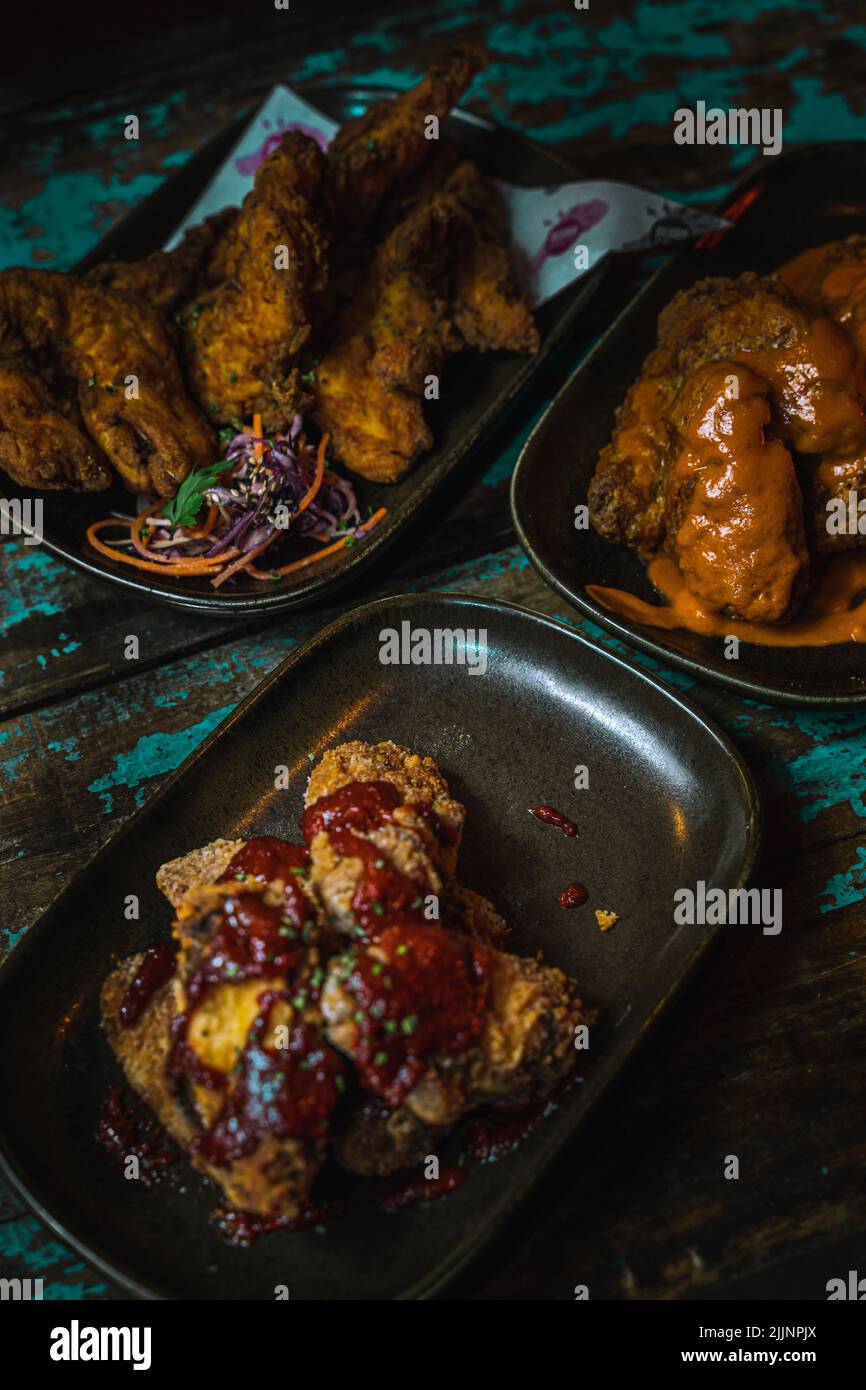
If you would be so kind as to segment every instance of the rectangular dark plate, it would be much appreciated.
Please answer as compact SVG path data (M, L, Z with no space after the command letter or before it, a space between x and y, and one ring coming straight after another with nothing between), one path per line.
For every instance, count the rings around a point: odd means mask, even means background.
M598 454L610 438L616 410L656 341L657 317L676 292L707 276L734 276L751 269L765 274L805 248L866 230L866 143L850 142L810 148L763 162L759 171L743 180L725 202L726 209L750 193L755 199L714 248L685 250L653 276L560 391L526 443L512 479L512 515L520 541L538 572L578 609L631 644L698 675L760 699L800 705L857 705L866 703L866 649L853 643L823 648L773 649L741 642L738 661L724 658L722 639L703 637L683 630L659 631L614 615L586 593L587 584L619 587L650 601L659 600L636 553L601 538L594 530L574 530L574 508L585 501Z
M509 605L462 597L413 595L379 601L346 614L286 661L109 842L28 932L0 973L0 1146L3 1170L38 1214L87 1257L136 1295L184 1298L272 1298L275 1284L289 1284L292 1299L421 1297L440 1289L490 1238L574 1131L674 993L709 949L717 929L673 925L673 891L701 879L722 889L746 882L757 853L760 814L749 773L724 735L675 692L561 624ZM185 1168L184 1190L151 1191L111 1166L93 1137L103 1098L120 1073L98 1026L98 989L114 963L167 932L171 912L152 884L159 864L221 835L294 834L310 764L307 756L349 739L392 740L435 758L468 812L459 881L491 898L513 927L513 950L559 965L577 978L587 1003L600 1009L584 1079L519 1149L495 1165L474 1165L464 1186L442 1200L388 1216L377 1204L380 1183L356 1180L346 1213L326 1233L269 1234L248 1251L227 1246L207 1222L216 1191ZM461 666L385 666L379 662L380 630L408 620L414 628L486 628L488 673L471 675ZM578 822L579 839L569 839L527 814L539 802L552 803ZM589 903L574 912L559 907L559 892L575 879L589 888ZM602 936L593 908L613 908L622 920ZM449 1163L462 1151L460 1128L439 1153ZM124 897L140 896L141 921L124 919ZM274 792L274 766L289 766L291 787ZM574 791L575 765L588 766L590 789Z
M425 407L435 440L434 447L401 482L389 487L351 476L362 511L387 506L390 512L363 543L272 584L241 577L216 592L207 579L170 580L130 569L92 550L84 540L88 525L115 510L129 510L130 497L120 484L99 494L33 493L4 481L7 499L41 497L44 504L44 543L48 549L97 578L109 580L141 594L188 609L221 613L274 612L303 606L351 582L426 513L448 478L464 463L575 322L605 273L601 266L536 311L542 346L534 357L505 353L466 353L445 365L440 400ZM81 271L110 257L134 260L161 246L223 162L251 117L249 113L219 134L119 223L76 268ZM444 129L488 176L526 185L560 184L578 177L573 168L554 152L468 112L456 110ZM391 90L344 85L304 88L304 96L339 123L359 113Z

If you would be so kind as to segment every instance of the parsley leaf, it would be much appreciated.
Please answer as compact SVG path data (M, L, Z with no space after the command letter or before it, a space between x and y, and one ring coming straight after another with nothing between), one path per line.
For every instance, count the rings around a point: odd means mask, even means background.
M201 508L205 492L217 483L221 477L232 465L225 460L220 460L215 463L190 472L181 484L176 495L164 505L162 514L170 520L173 530L181 526L194 526Z

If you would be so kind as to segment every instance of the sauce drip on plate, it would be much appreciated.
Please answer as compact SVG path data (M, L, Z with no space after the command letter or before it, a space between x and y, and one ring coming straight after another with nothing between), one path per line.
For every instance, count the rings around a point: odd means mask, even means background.
M552 825L561 830L564 835L570 838L578 835L577 826L561 812L548 805L539 805L530 809L530 813L534 818L543 823Z
M567 886L562 892L559 899L560 904L563 908L572 909L581 906L587 901L588 895L588 891L583 884L576 882Z
M743 641L773 647L819 647L841 643L866 641L866 551L848 550L828 558L813 581L802 615L784 624L747 623L711 610L690 593L677 566L668 556L656 556L646 569L649 579L667 601L663 606L649 603L623 590L595 585L587 585L587 593L615 614L648 627L667 630L683 628L702 635L724 637L737 636Z

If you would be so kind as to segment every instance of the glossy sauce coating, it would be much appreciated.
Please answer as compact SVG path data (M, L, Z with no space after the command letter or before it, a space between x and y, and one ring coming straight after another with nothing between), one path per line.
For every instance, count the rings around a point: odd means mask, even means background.
M395 866L371 840L361 837L394 821L394 812L403 804L425 820L443 844L453 843L453 833L427 803L404 803L397 788L384 780L346 784L330 795L320 798L303 813L300 826L308 845L320 831L327 831L333 848L341 857L359 859L363 867L352 900L352 910L359 938L369 942L376 941L388 925L424 925L424 897L418 883Z
M800 489L789 449L766 433L772 416L765 382L745 367L728 361L709 364L691 374L670 413L681 442L667 475L667 512L672 524L667 543L692 594L712 609L734 611L745 621L780 622L803 593L809 566Z
M327 1122L343 1088L345 1067L340 1057L326 1044L319 1029L304 1023L290 1029L287 1048L276 1048L265 1045L271 1007L289 996L278 990L263 994L260 1000L261 1013L252 1026L246 1045L238 1063L239 1078L210 1129L192 1144L191 1149L216 1165L225 1165L253 1151L265 1137L292 1137L309 1141L321 1138L326 1134Z
M436 1051L454 1056L467 1050L479 1039L484 1028L491 953L485 946L440 926L389 926L380 936L374 951L351 951L341 965L341 983L357 1007L353 1016L357 1031L353 1052L360 1082L365 1089L382 1097L389 1107L397 1106L427 1070L427 1057Z
M178 944L173 939L155 943L147 949L133 979L125 992L119 1008L119 1018L123 1028L131 1028L140 1020L154 994L170 979L174 970Z
M305 847L276 837L266 836L250 839L233 858L217 882L229 882L244 876L266 884L279 879L285 882L285 910L292 919L292 924L299 929L310 917L310 909L308 901L299 884L309 862Z
M456 842L456 832L440 818L428 801L405 802L395 784L381 780L347 783L329 795L320 798L303 812L300 823L305 842L308 846L316 834L323 830L334 831L352 831L362 834L367 834L394 820L394 813L398 807L403 806L426 822L442 845L450 845Z
M282 907L269 905L259 893L243 892L226 899L217 913L217 920L203 959L186 984L187 1009L173 1021L169 1069L172 1075L212 1089L224 1089L229 1081L226 1074L203 1063L186 1040L193 1015L209 988L228 982L291 976L305 957L298 924ZM310 910L304 898L304 911Z

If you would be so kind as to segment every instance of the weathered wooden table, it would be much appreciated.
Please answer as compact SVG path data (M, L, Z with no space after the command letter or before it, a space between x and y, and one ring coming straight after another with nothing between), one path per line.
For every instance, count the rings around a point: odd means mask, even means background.
M575 1283L588 1283L592 1297L824 1297L826 1279L866 1266L866 1022L863 894L866 886L866 712L796 713L744 700L640 659L689 695L732 735L756 775L766 811L766 841L760 883L784 889L785 927L779 938L744 929L727 933L711 964L497 1246L454 1290L467 1298L570 1298ZM565 2L445 0L434 7L389 9L377 27L373 5L355 7L335 38L333 17L291 11L283 30L219 25L160 36L97 64L71 66L63 105L47 105L37 85L13 84L5 99L6 156L0 204L0 261L67 267L130 205L147 194L217 126L255 103L273 82L362 75L406 85L428 59L461 37L487 40L494 62L473 88L470 104L565 150L585 171L643 182L675 196L715 200L754 154L746 149L676 147L671 114L682 101L783 108L786 144L864 134L862 67L866 37L855 0L820 20L809 5L734 0L721 18L703 3L603 5L579 13ZM66 879L282 658L338 610L317 610L265 624L217 622L140 604L9 538L1 546L0 811L3 949L9 951ZM579 622L535 575L514 543L507 512L507 480L529 428L559 384L634 289L634 271L615 269L581 327L457 484L432 529L409 538L398 557L344 603L408 589L479 592ZM103 1299L118 1293L10 1198L0 1198L0 1275L42 1276L49 1297ZM134 150L119 136L120 117L138 112L144 137ZM723 1157L732 1152L742 1159L739 1182L723 1181ZM124 636L139 635L140 660L124 660Z

